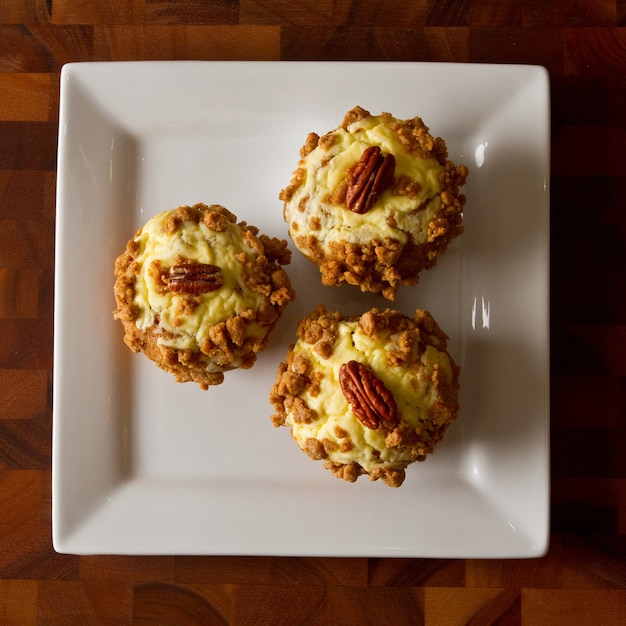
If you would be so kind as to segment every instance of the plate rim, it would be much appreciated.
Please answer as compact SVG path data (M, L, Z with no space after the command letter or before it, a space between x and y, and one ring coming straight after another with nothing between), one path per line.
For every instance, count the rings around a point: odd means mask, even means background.
M61 71L61 92L60 121L66 120L67 92L62 88L67 77L78 76L96 66L113 66L123 70L132 66L136 70L148 64L153 66L196 65L227 65L231 68L236 65L245 66L261 64L267 66L301 65L305 63L311 65L378 66L385 64L398 67L441 66L458 66L480 68L524 68L540 76L545 83L546 101L541 103L549 116L549 87L547 71L540 66L530 65L504 66L500 64L479 64L412 62L403 61L399 62L367 61L360 62L314 61L309 62L285 61L127 61L123 62L83 62L66 64ZM75 554L95 552L88 546L72 546L71 534L66 536L56 497L63 486L58 483L61 441L59 437L58 423L61 418L57 411L59 395L65 389L59 357L61 350L57 328L63 309L63 302L56 289L63 285L64 277L57 262L65 244L63 233L58 233L55 245L55 323L54 358L55 368L53 382L54 393L53 416L53 546L59 552L69 551ZM57 172L57 225L68 193L64 182L67 175L62 133L64 128L59 124L59 166ZM520 557L543 556L547 550L549 537L549 499L550 487L548 474L546 478L546 494L548 502L543 504L547 515L543 543L527 553L498 555L504 557ZM545 395L546 411L544 425L547 457L546 466L549 473L549 341L545 353L546 366ZM549 230L549 117L546 122L546 177L548 185L545 191L546 228ZM546 282L548 290L545 301L547 308L545 318L549 325L549 241L546 251ZM174 554L170 551L161 552L157 550L147 552L143 551L136 554ZM223 554L217 551L195 553L198 554ZM544 335L549 340L549 327L545 327ZM381 556L377 554L360 554L357 556ZM130 552L108 552L104 553L126 554ZM399 556L421 556L412 553ZM388 553L381 553L386 556L396 556ZM285 554L298 555L291 552Z

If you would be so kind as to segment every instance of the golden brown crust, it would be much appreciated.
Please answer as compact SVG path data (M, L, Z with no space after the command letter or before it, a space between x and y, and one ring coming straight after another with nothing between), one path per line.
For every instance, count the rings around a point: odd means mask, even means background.
M381 293L387 300L394 300L400 285L413 285L418 282L421 271L432 268L451 241L463 233L462 214L466 199L459 189L465 184L469 172L465 165L457 166L447 158L447 146L442 138L432 136L420 117L407 120L395 120L390 126L406 152L420 158L435 158L444 169L440 176L440 208L426 226L424 241L416 241L411 233L403 231L409 240L401 244L399 238L385 238L351 243L339 240L326 246L322 245L319 219L310 219L305 233L294 221L290 225L290 233L298 249L311 261L320 267L322 283L328 286L336 286L345 283L359 286L362 291ZM391 189L392 195L418 199L420 184L402 175L394 179ZM284 216L288 220L287 205L304 181L304 170L299 166L294 172L290 184L280 192L279 198L285 202ZM321 137L314 133L309 134L300 154L302 160L318 146L325 148L332 144L334 130ZM345 210L347 180L343 180L324 200L330 205L336 205L338 210ZM372 115L358 105L346 114L340 128L347 132L352 124ZM299 200L300 212L311 201L310 195ZM386 221L393 229L399 226L392 216ZM394 120L390 113L382 113L381 117ZM417 207L416 211L422 210L426 205Z
M173 374L178 382L196 381L203 389L223 383L224 372L237 368L250 368L256 362L256 353L266 348L271 334L285 307L295 296L286 272L280 265L290 263L290 254L285 241L258 234L258 229L243 222L237 224L235 215L220 205L197 204L193 206L182 206L171 212L164 222L164 232L173 233L184 222L203 223L211 230L222 233L230 222L240 228L246 242L255 252L254 259L242 252L240 259L245 283L252 291L264 295L261 304L256 310L248 308L213 325L208 332L208 338L196 349L175 348L163 344L163 339L175 339L175 335L160 325L158 317L155 324L143 329L136 324L140 312L135 302L135 288L140 250L137 240L143 229L140 229L128 243L124 252L116 259L114 292L117 304L114 317L122 322L125 331L124 340L133 352L142 352L162 369ZM181 299L179 314L192 312L198 304L198 296L191 295ZM262 337L246 335L246 329L252 324L267 328L267 333ZM160 276L160 268L152 266L149 270Z
M385 446L390 449L403 450L408 461L390 466L383 463L366 471L358 462L339 463L328 457L337 449L348 453L356 445L346 430L337 426L334 432L336 440L308 438L302 448L313 460L324 460L324 466L339 478L353 482L361 475L368 474L370 480L380 480L392 487L399 487L405 479L405 467L414 461L423 461L432 453L448 427L458 414L459 368L450 357L451 375L442 372L439 366L435 363L429 382L437 394L437 402L425 409L418 428L401 419L393 424L381 422L378 428L384 435ZM386 367L401 367L412 374L416 384L425 371L421 357L430 345L440 352L446 352L448 338L429 312L418 309L412 318L393 310L372 309L359 316L343 316L320 305L315 310L301 319L297 331L297 341L313 346L313 351L328 359L332 357L342 323L356 324L363 333L386 349ZM327 374L303 354L294 350L295 344L290 346L285 361L280 365L274 385L270 393L270 400L275 410L271 420L276 427L295 423L312 423L318 419L318 414L307 406L303 392L320 385L320 380Z
M370 112L357 105L352 109L346 113L341 124L341 128L348 131L350 125L370 116Z

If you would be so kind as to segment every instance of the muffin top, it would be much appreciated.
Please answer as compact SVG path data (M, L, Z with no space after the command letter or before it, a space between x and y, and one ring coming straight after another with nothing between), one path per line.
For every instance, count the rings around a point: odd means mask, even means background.
M266 347L266 342L286 304L295 297L287 274L281 265L289 262L290 255L286 242L260 234L257 228L236 220L236 216L220 205L196 204L162 212L152 218L138 231L117 260L115 293L118 307L114 315L125 324L125 341L135 351L143 350L156 361L167 360L166 369L170 369L174 352L201 353L207 357L197 366L211 372L250 366L254 361L253 353Z
M439 177L445 171L446 147L442 140L434 140L419 118L403 122L384 112L381 116L368 115L349 123L350 118L340 127L318 139L315 146L306 154L306 146L301 154L300 171L293 187L282 195L290 195L288 206L289 224L294 233L306 232L310 229L319 232L322 247L328 253L330 241L334 239L356 242L394 237L404 243L410 232L416 241L424 241L427 236L429 219L439 208L442 182ZM383 155L392 155L395 163L392 181L366 212L336 209L345 204L351 171L360 160L365 150L377 146ZM310 135L306 145L312 147L316 138ZM425 210L414 211L419 206Z
M447 338L428 312L418 309L412 319L396 311L372 309L360 316L344 317L321 306L300 322L296 341L279 371L271 399L277 411L273 417L274 425L287 425L299 446L313 459L325 460L328 468L341 477L353 481L363 472L397 487L404 479L404 469L409 463L426 458L457 414L458 368L446 350Z
M322 136L310 133L300 153L300 161L289 186L281 191L280 197L284 202L284 217L296 246L309 258L323 267L324 284L335 284L344 280L360 285L359 268L350 267L350 262L334 269L329 259L348 259L348 247L377 243L374 252L385 267L396 265L406 245L425 247L423 257L415 268L397 268L378 278L379 282L395 285L400 282L412 282L419 271L434 264L434 258L447 246L448 242L462 232L462 209L466 198L458 193L468 174L466 166L456 167L447 157L447 146L442 138L434 138L420 117L402 121L387 113L373 115L360 107L354 107L345 117L340 127ZM380 291L384 288L374 280L372 290ZM351 282L345 275L346 270L356 275Z

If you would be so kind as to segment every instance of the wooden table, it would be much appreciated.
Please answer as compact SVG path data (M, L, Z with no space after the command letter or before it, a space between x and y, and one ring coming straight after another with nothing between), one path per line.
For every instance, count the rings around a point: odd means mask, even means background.
M620 0L398 0L394 2L334 0L92 0L1 0L0 15L0 623L5 624L361 624L626 624L626 199L626 2ZM551 546L545 558L524 560L457 560L340 558L71 556L55 554L51 542L51 461L56 148L60 68L65 62L144 59L263 60L392 60L527 63L544 65L550 73L552 100L551 259Z

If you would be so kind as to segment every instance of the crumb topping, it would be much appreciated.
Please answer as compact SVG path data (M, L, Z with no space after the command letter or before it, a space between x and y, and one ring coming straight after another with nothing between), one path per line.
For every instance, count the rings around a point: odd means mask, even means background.
M324 460L326 468L345 480L356 480L360 474L368 474L371 480L379 479L391 486L399 486L404 479L406 466L415 461L422 461L431 453L458 412L458 386L459 369L446 351L448 338L428 312L418 309L412 318L392 310L371 309L360 316L346 317L320 306L302 319L298 327L296 343L290 348L285 362L281 364L270 397L275 410L272 420L275 426L288 426L298 444L312 459ZM338 383L340 366L352 359L367 365L394 396L400 420L396 423L381 422L376 429L367 428L356 418Z
M281 266L290 262L290 255L286 241L261 235L256 227L237 221L235 215L220 205L197 204L159 213L137 232L115 263L115 294L117 306L113 316L123 322L126 343L135 352L142 351L164 369L173 373L179 381L194 380L204 388L223 382L223 372L235 368L249 368L254 364L257 352L267 347L270 335L284 308L295 297L287 273ZM200 264L212 268L209 273L199 274L199 280L212 281L214 271L219 270L219 281L203 293L194 288L191 293L174 291L163 278L172 267L196 267Z
M463 232L462 214L466 199L460 191L468 176L468 168L449 161L446 144L442 138L432 136L420 117L400 121L388 113L375 116L358 106L347 113L341 125L323 136L310 132L300 153L300 160L289 185L280 192L279 197L284 203L283 213L296 247L320 268L323 284L332 286L344 283L358 285L362 290L381 293L392 301L400 285L417 283L419 272L435 265L437 257L444 251L452 240ZM392 183L365 214L359 214L347 210L346 200L349 176L365 149L372 146L379 146L383 152L394 154L396 164ZM371 250L382 247L389 251L373 256Z

